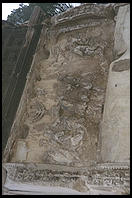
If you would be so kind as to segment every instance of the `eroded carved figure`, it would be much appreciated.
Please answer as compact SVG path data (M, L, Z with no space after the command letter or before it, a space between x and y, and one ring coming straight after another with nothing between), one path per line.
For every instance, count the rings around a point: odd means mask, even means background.
M116 98L118 85L125 91L129 86L129 80L123 89L123 83L119 83L116 77L117 73L129 71L129 61L125 59L125 62L116 63L112 68L114 75L114 80L112 84L112 88L107 87L109 86L108 72L110 76L109 66L115 58L114 49L114 41L115 43L114 33L119 19L117 10L115 11L116 4L101 5L93 4L85 4L54 17L44 22L35 58L33 67L35 67L28 81L32 90L32 96L26 94L26 106L22 115L19 114L21 122L17 127L18 132L21 136L17 136L16 142L10 152L10 160L5 164L8 174L8 180L5 187L9 188L10 179L16 187L17 182L23 185L30 182L33 186L37 184L41 186L55 186L69 188L90 194L124 194L129 192L129 164L118 148L123 139L119 132L114 134L109 133L113 130L125 127L124 122L128 124L128 120L127 116L122 117L120 110L122 99ZM121 151L129 155L125 145L128 139L128 135ZM113 95L113 89L115 95L109 103L108 99L109 95L106 91L110 89L110 95ZM24 91L25 94L29 88L28 84ZM24 129L27 131L22 137L22 132ZM119 10L125 8L124 3ZM114 101L118 100L118 106ZM128 113L124 110L124 116ZM115 16L118 17L115 23ZM125 100L128 105L128 98ZM124 74L119 77L123 78ZM115 142L114 146L111 141ZM112 104L108 109L109 104ZM25 161L27 165L24 165Z

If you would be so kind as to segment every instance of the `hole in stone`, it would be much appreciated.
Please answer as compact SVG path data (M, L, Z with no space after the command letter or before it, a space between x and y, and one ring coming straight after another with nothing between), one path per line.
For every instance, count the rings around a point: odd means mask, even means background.
M26 139L26 138L28 135L29 131L29 127L27 125L23 125L23 127L21 129L21 133L19 137L22 139Z
M101 113L103 114L104 109L104 105L102 105Z
M117 84L115 84L115 87L117 87Z
M124 71L129 70L130 66L130 60L128 59L124 59L126 60L121 60L115 63L114 64L112 68L112 71L116 72L120 72Z
M46 46L44 44L43 49L43 57L44 59L48 59L50 55L50 51L44 47Z

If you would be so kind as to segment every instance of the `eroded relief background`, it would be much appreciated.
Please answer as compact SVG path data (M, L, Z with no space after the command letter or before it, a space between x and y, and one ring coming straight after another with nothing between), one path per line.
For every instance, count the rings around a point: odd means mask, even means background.
M38 48L37 56L38 58L36 69L36 76L32 88L32 94L28 95L27 109L22 120L20 130L22 130L21 134L25 134L17 142L14 147L16 149L11 160L13 162L18 162L22 161L59 164L77 166L88 165L95 164L99 159L100 139L99 141L100 123L102 117L107 79L109 65L113 58L113 54L112 50L113 46L113 37L115 22L111 10L108 18L105 12L100 6L100 10L96 9L96 14L91 13L91 14L84 17L80 16L80 18L75 15L78 13L72 13L71 20L65 16L61 22L57 19L45 22L43 28Z

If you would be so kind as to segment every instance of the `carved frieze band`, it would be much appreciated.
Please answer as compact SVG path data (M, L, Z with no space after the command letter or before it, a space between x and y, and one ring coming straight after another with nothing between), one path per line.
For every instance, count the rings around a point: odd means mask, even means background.
M72 185L75 181L83 176L89 185L94 185L100 187L100 186L111 187L118 187L120 188L121 186L129 188L130 178L129 179L130 174L129 171L129 166L126 164L101 164L94 167L71 171L62 170L58 169L57 170L45 168L43 169L38 168L34 166L27 166L23 164L6 164L4 165L7 171L7 175L9 179L15 181L15 182L26 183L38 183L45 184L50 182L51 185L55 185L66 186Z

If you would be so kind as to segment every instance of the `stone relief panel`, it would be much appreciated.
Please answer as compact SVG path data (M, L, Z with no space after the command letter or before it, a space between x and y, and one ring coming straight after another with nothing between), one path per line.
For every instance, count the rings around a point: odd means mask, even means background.
M119 114L120 106L129 108L128 104L129 100L128 96L129 80L129 59L124 59L114 63L111 68L112 76L111 86L109 90L112 96L112 103L106 100L110 108L105 109L104 105L108 75L109 66L115 57L113 53L114 34L115 22L115 13L112 4L99 6L88 4L73 10L73 12L69 11L57 17L44 21L42 32L36 54L34 76L30 92L26 98L26 104L27 108L22 117L22 121L17 129L21 131L13 144L12 150L9 161L13 163L4 164L7 171L7 178L5 186L8 187L12 184L26 184L45 186L64 187L71 188L81 192L89 192L89 194L130 194L130 170L128 158L128 137L125 133L128 129L129 120L127 112L123 111ZM101 159L101 146L103 146L104 158L106 163ZM119 162L108 163L111 156ZM126 161L123 163L120 158L120 153ZM116 74L120 75L120 80L117 84L117 78ZM104 113L106 120L102 123L102 117ZM105 135L100 133L104 126ZM121 96L118 100L114 95L118 94ZM122 131L121 137L118 130L120 127ZM124 93L125 98L122 98L122 93ZM122 155L124 150L127 155ZM109 137L111 130L113 135ZM126 78L123 78L124 74L126 74ZM124 127L124 121L127 128Z
M97 153L99 142L99 127L102 116L105 92L106 88L109 62L112 58L113 39L114 21L112 17L103 19L101 14L97 11L99 18L95 17L92 18L93 13L88 14L91 17L84 20L85 17L77 19L75 17L74 22L78 25L75 25L69 18L68 27L66 22L59 21L54 23L51 19L51 24L48 28L48 36L44 25L41 36L37 53L37 57L42 56L36 60L38 60L35 73L40 77L35 79L33 88L34 96L28 98L27 110L25 118L25 124L30 128L26 139L28 148L27 161L55 164L79 166L95 164L98 158ZM45 58L45 52L40 49L46 47L49 51L49 56ZM95 5L92 9L96 9ZM56 30L58 31L58 35L56 34ZM108 33L106 30L109 28Z
M54 123L53 123L52 127L46 128L43 135L44 137L43 142L43 146L45 146L46 140L52 146L47 153L46 156L48 155L48 159L46 158L45 157L45 153L44 156L44 160L49 160L46 162L50 163L51 162L64 164L66 163L67 165L76 162L81 162L78 154L78 150L81 148L83 141L82 142L85 132L86 134L86 128L82 125L77 122L77 120L70 120L66 117L61 118L63 119L58 120ZM42 138L40 141L42 142Z

